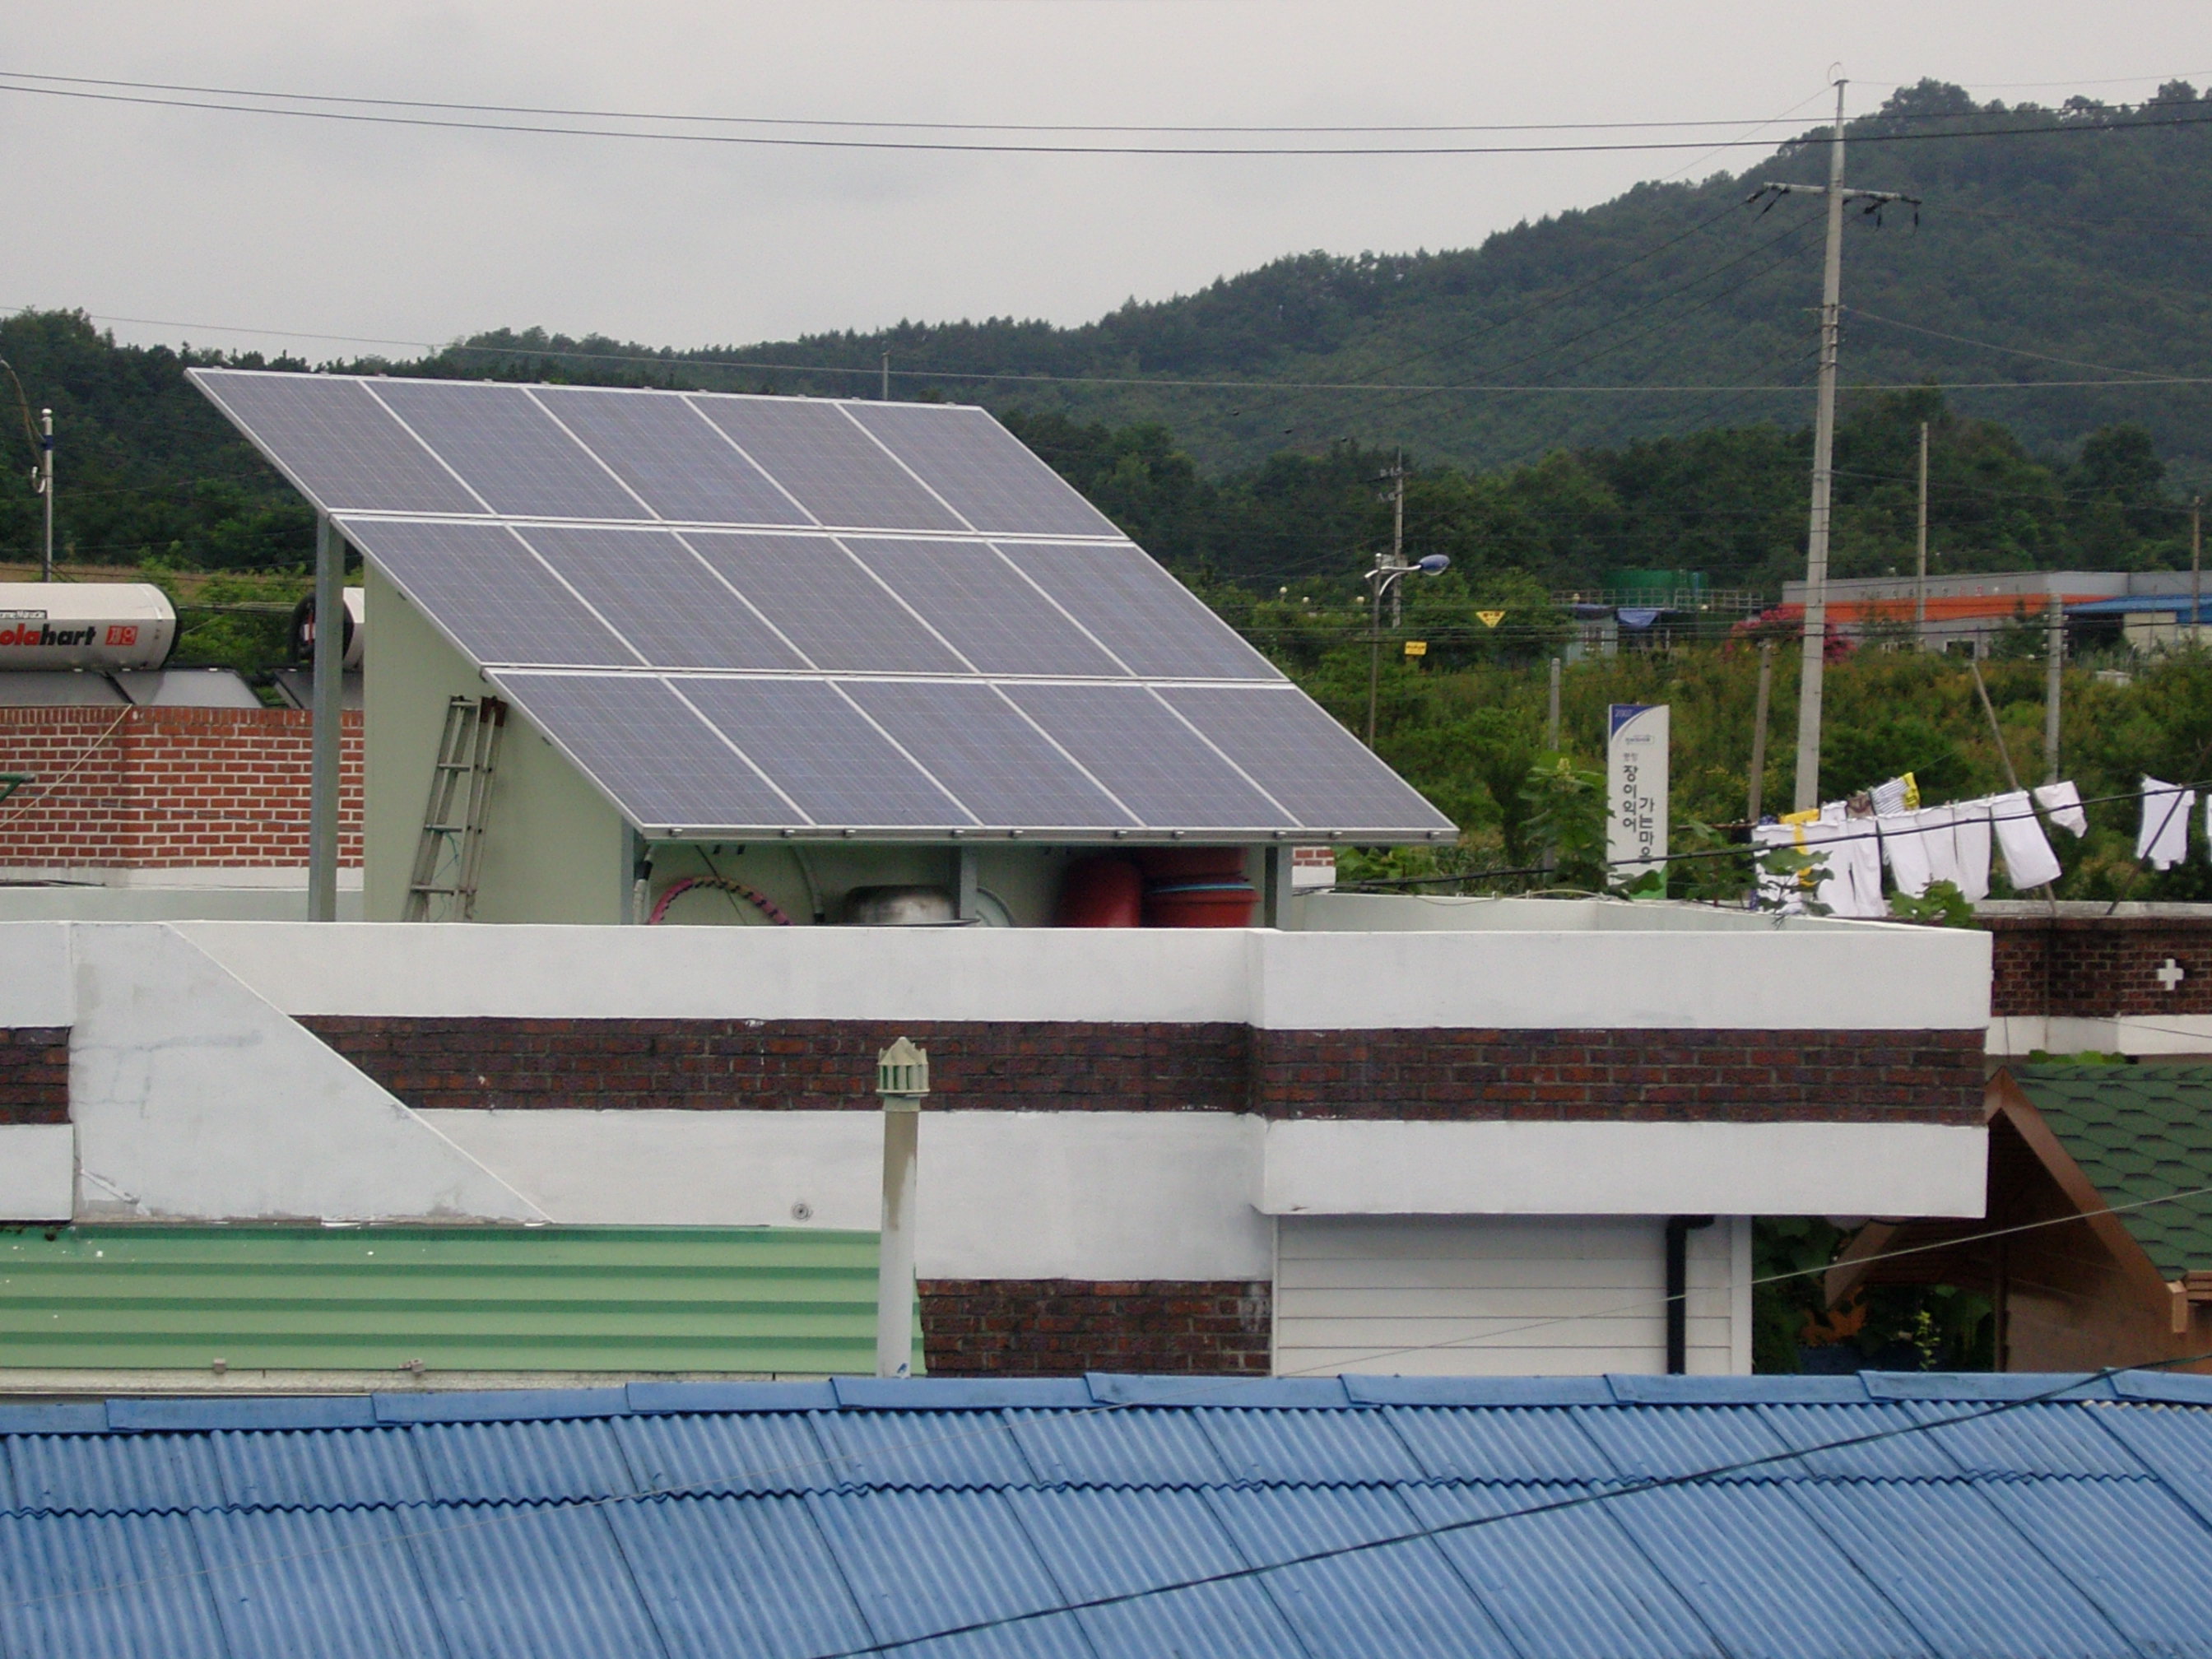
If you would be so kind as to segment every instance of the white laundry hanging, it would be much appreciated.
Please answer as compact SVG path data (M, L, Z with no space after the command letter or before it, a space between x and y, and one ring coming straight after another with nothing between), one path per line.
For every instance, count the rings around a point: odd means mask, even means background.
M1946 881L1962 886L1954 832L1957 808L1948 805L1923 808L1914 817L1923 832L1923 842L1932 881Z
M1881 852L1889 865L1898 891L1916 898L1923 896L1934 876L1926 834L1920 822L1923 813L1901 813L1879 818Z
M2028 792L2020 791L1994 797L1989 803L1991 823L2012 886L2021 892L2056 880L2063 872L2031 805Z
M2196 792L2147 776L2142 781L2142 818L2136 848L2136 859L2148 860L2155 870L2163 871L2183 860L2187 855L2191 819L2196 802Z
M2034 801L2045 809L2053 824L2077 836L2087 835L2087 822L2075 784L2071 781L2059 781L2035 787L2033 792Z
M1948 810L1953 816L1954 880L1964 898L1972 902L1979 902L1988 897L1991 848L1991 830L1989 799L1983 799L1954 805Z
M1819 896L1835 915L1863 919L1885 917L1889 914L1881 890L1881 859L1875 820L1872 816L1825 818L1820 823L1807 826L1808 850L1826 854L1830 879L1820 887Z

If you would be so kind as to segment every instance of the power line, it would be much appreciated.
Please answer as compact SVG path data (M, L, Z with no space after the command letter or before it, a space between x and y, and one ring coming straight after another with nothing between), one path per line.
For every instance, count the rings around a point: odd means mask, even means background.
M69 86L388 109L426 110L453 113L522 115L563 118L699 124L744 126L967 132L1303 135L1648 131L1771 126L1797 112L1802 103L1778 116L1758 118L1712 118L1531 123L1329 124L1295 125L933 121L858 118L783 117L535 106L322 94L1 70L0 79ZM1965 120L1985 118L1990 111L1923 111L1886 118L1922 121ZM2196 100L2153 97L2119 108L2130 112L2195 104Z
M1846 306L1844 310L1855 318L1941 340L2064 366L2093 369L2112 375L2133 378L2151 378L2151 372L2118 368L2069 357L2053 356L2008 346L1884 317L1854 306Z
M297 108L0 82L0 92L111 104L278 117L292 119L434 130L780 149L1003 155L1231 157L1389 157L1661 152L1689 149L1774 149L1771 138L1665 140L1546 144L1238 145L1005 143L790 136L784 134L636 131L608 127L550 125L315 108ZM2212 125L2212 115L2062 122L1941 132L1869 133L1854 137L1855 143L1890 143L2038 137Z

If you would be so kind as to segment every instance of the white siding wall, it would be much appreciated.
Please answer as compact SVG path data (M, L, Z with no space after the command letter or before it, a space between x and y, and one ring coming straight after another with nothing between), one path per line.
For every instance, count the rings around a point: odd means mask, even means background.
M1410 1375L1559 1375L1664 1371L1664 1218L1651 1217L1283 1217L1279 1224L1275 1297L1275 1368L1278 1375L1327 1375L1344 1371ZM1692 1374L1748 1371L1748 1221L1725 1218L1689 1237L1687 1362Z

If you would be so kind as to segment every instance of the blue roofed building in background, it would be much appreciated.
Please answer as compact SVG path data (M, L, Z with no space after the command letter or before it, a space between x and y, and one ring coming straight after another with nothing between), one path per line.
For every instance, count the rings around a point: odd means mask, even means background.
M0 1650L13 1656L516 1655L690 1659L692 1656L1023 1655L1512 1656L2196 1655L2212 1650L2212 1379L2130 1371L2068 1376L1196 1379L1161 1377L633 1385L626 1389L170 1400L0 1407Z

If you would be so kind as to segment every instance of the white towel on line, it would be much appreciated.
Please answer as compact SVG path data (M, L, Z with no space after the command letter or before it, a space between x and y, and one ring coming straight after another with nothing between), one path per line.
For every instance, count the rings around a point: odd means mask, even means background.
M2035 802L2045 809L2054 825L2078 836L2087 834L2087 822L2075 784L2071 781L2061 781L2035 787L2033 792Z
M2010 884L2022 892L2057 879L2063 871L2033 810L2027 792L2021 791L1993 797L1989 803L1991 823Z
M1953 805L1948 810L1953 817L1954 874L1951 878L1969 902L1979 902L1988 897L1991 849L1991 826L1989 801L1985 799Z
M1890 866L1898 891L1916 898L1923 896L1934 876L1927 831L1920 821L1928 815L1924 812L1895 814L1879 819L1881 852ZM1944 827L1948 842L1948 826Z
M2145 775L2142 783L2142 817L2136 848L2136 859L2148 860L2155 870L2165 871L2187 856L2191 819L2196 802L2196 793Z

